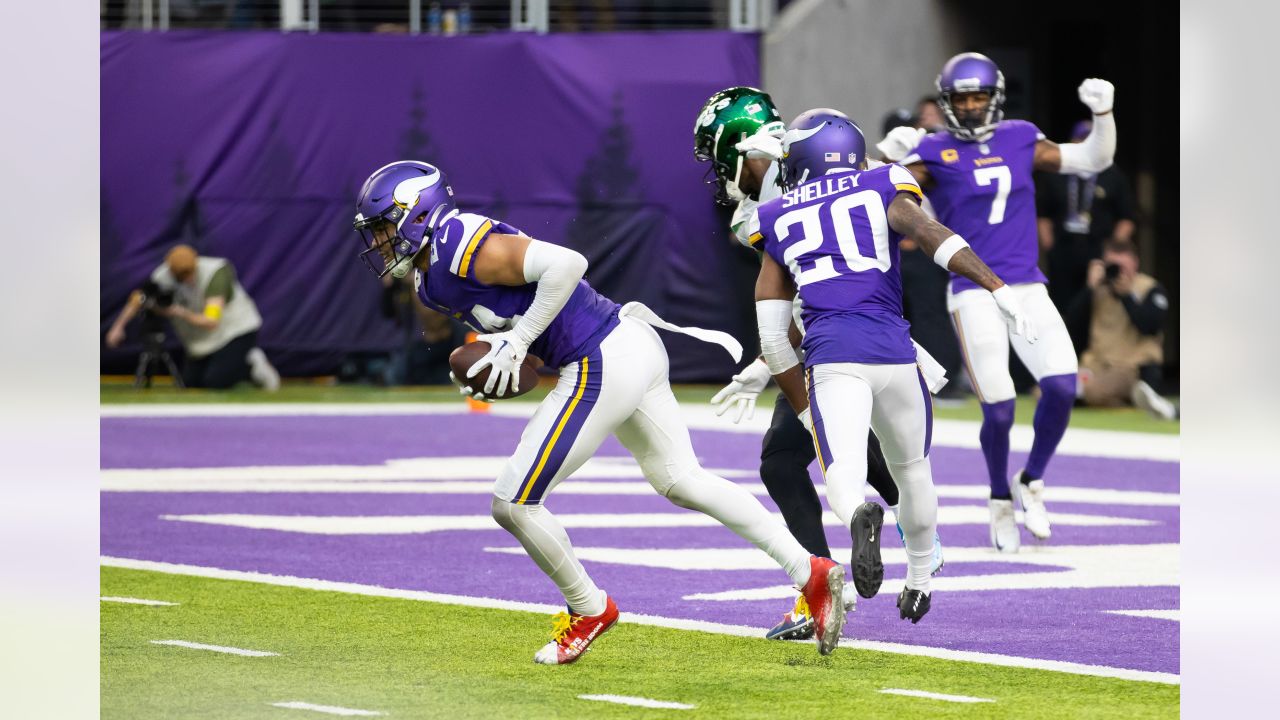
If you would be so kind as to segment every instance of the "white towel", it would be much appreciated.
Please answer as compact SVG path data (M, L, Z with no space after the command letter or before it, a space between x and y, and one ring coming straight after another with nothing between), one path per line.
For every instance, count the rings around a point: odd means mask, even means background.
M682 327L666 322L644 304L637 302L630 302L620 307L619 318L632 317L657 328L690 336L702 341L719 345L731 354L735 362L740 362L743 354L743 347L735 338L725 332L692 327Z

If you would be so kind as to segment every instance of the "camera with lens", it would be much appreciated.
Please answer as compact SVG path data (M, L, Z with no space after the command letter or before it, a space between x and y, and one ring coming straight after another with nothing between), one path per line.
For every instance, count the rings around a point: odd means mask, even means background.
M142 306L144 310L151 311L156 309L169 307L173 303L174 297L173 291L162 288L154 281L148 279L139 289L143 302Z
M1108 283L1112 283L1119 278L1122 270L1120 265L1113 263L1107 263L1105 266L1105 279Z

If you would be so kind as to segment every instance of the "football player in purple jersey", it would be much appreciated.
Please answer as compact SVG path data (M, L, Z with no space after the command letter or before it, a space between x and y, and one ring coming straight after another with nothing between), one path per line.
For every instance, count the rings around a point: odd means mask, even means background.
M1041 340L1033 345L1013 335L989 295L967 278L953 272L948 293L948 306L971 379L984 413L979 439L986 461L990 485L990 541L999 552L1016 552L1020 545L1013 498L1021 503L1027 530L1040 541L1050 538L1051 528L1044 501L1046 468L1067 427L1076 393L1077 356L1064 323L1048 296L1045 276L1039 271L1033 171L1096 174L1111 165L1115 149L1114 86L1103 79L1085 79L1078 89L1079 98L1093 113L1092 132L1080 143L1060 146L1048 140L1031 122L1003 119L1006 83L995 62L978 53L964 53L949 59L936 82L946 130L928 134L905 128L897 129L878 146L887 160L900 161L927 192L940 221L964 235L977 253L1011 286L1039 330ZM1025 466L1010 479L1008 471L1009 435L1014 420L1015 388L1007 366L1010 344L1039 384L1041 395L1033 418L1034 440Z
M478 393L463 385L463 393L481 400L504 395L508 385L517 386L524 356L531 352L559 371L559 383L538 407L495 484L490 510L497 523L516 537L536 564L554 581L566 600L569 611L556 616L552 640L535 654L535 663L571 664L619 618L615 602L592 581L576 557L563 526L543 505L544 497L592 456L606 436L613 434L632 453L652 487L676 505L708 514L771 556L802 589L816 618L818 650L825 655L834 648L845 618L841 606L845 571L837 562L811 555L745 488L710 473L699 464L667 377L668 358L655 326L720 344L740 359L742 346L725 333L669 325L638 302L620 307L583 281L587 259L572 250L528 237L510 224L458 210L444 175L435 165L405 160L377 169L360 191L354 226L367 244L362 257L377 275L414 273L417 297L427 306L468 323L492 349L466 372L469 379L489 367L487 383Z
M756 212L760 204L780 195L781 139L786 129L771 96L759 89L739 86L715 92L704 104L695 123L695 158L711 164L710 181L716 185L716 199L722 204L736 203L731 228L739 242L749 247L758 222ZM779 394L761 447L760 477L771 498L778 506L790 530L806 549L818 556L831 557L822 520L822 506L808 469L817 456L810 432L801 425L786 398ZM770 382L769 368L761 357L746 365L711 401L719 416L736 407L732 420L736 423L753 415L757 396ZM899 500L899 492L888 471L878 440L869 432L867 449L868 481L895 513ZM764 636L770 639L804 639L813 635L813 620L800 593L789 611ZM798 345L804 332L797 303L794 309L793 344ZM867 517L863 535L879 538L880 528L879 517ZM934 573L942 568L944 561L940 539L935 538ZM879 587L865 583L856 590L865 597L873 597ZM946 382L940 365L931 385L936 389ZM867 562L879 562L879 549L869 549ZM845 606L852 609L857 599L851 591Z
M757 245L765 253L755 291L761 344L772 375L804 424L812 428L832 510L851 533L854 584L879 583L883 568L867 561L868 540L858 531L867 514L881 511L877 504L865 501L867 429L874 428L901 499L899 520L904 532L908 563L907 577L897 602L901 617L917 623L931 608L930 581L938 505L929 460L932 424L931 400L903 314L898 242L909 236L937 263L980 287L1019 335L1035 342L1035 331L1013 290L979 259L961 236L927 216L919 206L923 193L909 171L895 164L867 170L865 140L859 127L838 111L817 108L798 116L784 136L783 195L760 206ZM803 367L787 337L793 299L799 294L805 328Z

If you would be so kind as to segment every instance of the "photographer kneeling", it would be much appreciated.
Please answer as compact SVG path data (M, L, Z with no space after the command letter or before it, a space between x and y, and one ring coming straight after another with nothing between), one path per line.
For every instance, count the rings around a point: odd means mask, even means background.
M1179 415L1176 407L1158 393L1162 383L1163 345L1162 327L1169 303L1164 289L1153 277L1139 272L1136 246L1131 241L1112 238L1104 242L1101 260L1091 260L1087 268L1086 287L1077 293L1068 306L1066 319L1077 348L1083 348L1080 364L1080 396L1087 405L1114 406L1129 402L1160 419L1173 420Z
M261 325L261 318L254 302L237 280L233 266L224 258L200 257L189 245L177 245L167 253L164 263L154 271L144 288L133 292L124 308L106 335L106 344L114 349L124 341L124 326L145 306L149 311L169 319L187 352L181 377L186 386L219 389L229 388L244 379L272 391L279 389L280 377L257 344L257 332Z

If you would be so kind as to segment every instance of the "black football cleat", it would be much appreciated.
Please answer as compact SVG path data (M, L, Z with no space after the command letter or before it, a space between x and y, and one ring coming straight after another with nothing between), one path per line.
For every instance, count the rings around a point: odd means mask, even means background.
M851 564L855 589L862 598L873 598L878 592L883 582L884 570L881 554L880 537L883 523L884 511L880 505L874 502L865 502L856 509L851 525L852 551Z
M930 595L918 590L904 587L897 600L901 619L910 619L914 625L929 612L931 605Z

